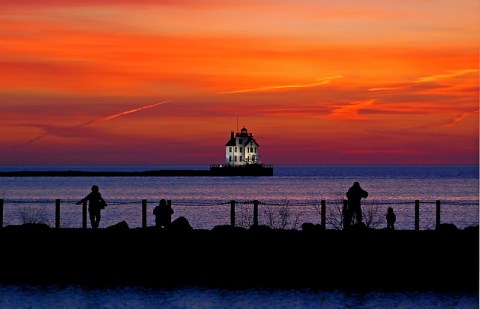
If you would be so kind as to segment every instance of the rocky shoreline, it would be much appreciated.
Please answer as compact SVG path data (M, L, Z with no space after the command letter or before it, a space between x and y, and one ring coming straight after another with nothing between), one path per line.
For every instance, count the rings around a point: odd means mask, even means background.
M427 290L479 292L479 237L478 226L460 230L416 231L383 230L339 231L314 229L294 230L272 230L261 225L248 230L229 226L218 226L211 230L161 230L154 228L132 228L119 224L105 229L54 229L47 226L9 226L0 231L0 243L2 250L0 261L0 283L119 285L178 286L195 286L233 288L293 288L371 290Z

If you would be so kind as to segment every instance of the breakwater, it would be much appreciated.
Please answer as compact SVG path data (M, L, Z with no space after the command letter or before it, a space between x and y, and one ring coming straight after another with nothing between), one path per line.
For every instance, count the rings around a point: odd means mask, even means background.
M120 224L106 229L53 229L43 225L9 226L0 231L0 241L2 248L0 259L0 282L8 283L119 285L177 286L293 288L371 290L415 290L478 291L479 267L479 240L478 227L461 230L413 231L370 230L326 231L318 229L288 230L273 230L261 225L247 229L229 226L218 226L210 230L168 230L152 228L142 229L130 229L125 225Z
M162 170L140 171L79 171L75 170L59 171L30 171L16 171L0 172L0 177L143 177L178 176L211 176L210 170Z
M174 177L215 176L273 176L273 165L253 164L233 167L215 164L210 166L210 169L206 170L194 169L172 169L156 170L134 171L94 171L72 170L31 170L9 171L0 171L0 177Z

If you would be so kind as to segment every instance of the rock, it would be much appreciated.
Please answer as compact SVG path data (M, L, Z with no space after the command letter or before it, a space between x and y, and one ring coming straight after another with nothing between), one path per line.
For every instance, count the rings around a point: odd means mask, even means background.
M225 233L231 233L247 231L244 228L235 226L227 225L217 225L219 226L215 226L212 230L212 232Z
M440 226L435 229L440 232L456 232L460 230L454 225L455 224L450 223L446 223L438 225Z
M167 230L171 231L180 232L188 232L193 230L189 222L184 216L180 217L171 222L172 223L168 226Z
M5 229L10 230L21 230L36 231L49 230L50 228L50 226L44 223L23 223L25 224L17 225L9 225L5 227Z
M323 231L322 225L320 224L307 223L303 223L301 227L303 232L310 232Z
M115 224L107 227L106 229L111 230L120 231L129 230L129 227L126 221L122 221L120 222Z
M274 230L270 227L266 225L260 225L254 226L254 225L250 227L249 230L255 232L270 232Z

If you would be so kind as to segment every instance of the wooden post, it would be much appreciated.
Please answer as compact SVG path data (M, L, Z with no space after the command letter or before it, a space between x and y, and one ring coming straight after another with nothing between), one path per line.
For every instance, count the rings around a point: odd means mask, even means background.
M436 203L436 229L438 230L440 228L441 220L441 204L440 200L437 200Z
M4 204L4 200L2 199L0 199L0 229L4 228L3 227L4 219L3 213L4 215L3 208Z
M321 200L321 222L322 230L325 230L326 228L326 202L325 200Z
M55 228L58 229L60 228L60 199L56 199L55 202Z
M419 202L420 204L419 200L415 200L415 231L419 231Z
M235 225L235 200L231 200L230 203L231 206L230 211L231 226L234 227Z
M167 200L167 203L168 209L172 209L172 205L171 207L172 203L171 200ZM170 220L169 225L171 222Z
M142 228L146 228L147 226L147 201L148 200L144 199L142 201Z
M347 215L348 207L348 202L347 200L343 200L342 215L343 229L345 229L350 226L351 222L347 222L351 220L349 220L349 216Z
M82 205L82 228L85 229L87 228L87 201L84 201Z
M258 226L258 206L259 202L258 200L254 200L253 203L254 203L253 216L253 224L254 226Z

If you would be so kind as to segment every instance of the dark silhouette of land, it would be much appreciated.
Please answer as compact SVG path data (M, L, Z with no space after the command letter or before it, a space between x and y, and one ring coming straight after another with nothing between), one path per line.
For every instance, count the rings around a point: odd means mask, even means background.
M272 230L265 226L258 226L247 229L229 226L218 226L210 230L196 230L191 228L186 218L174 220L169 229L158 229L154 227L130 229L125 221L104 229L56 229L43 225L8 226L0 231L0 283L73 284L106 285L141 285L170 287L181 286L197 286L231 288L298 288L364 290L426 290L479 292L479 226L459 230L446 225L434 231L418 231L351 229L346 231L324 230L313 224L305 224L302 230Z
M0 172L0 177L169 177L167 176L176 177L211 176L273 176L273 167L271 166L258 164L252 164L239 167L234 167L218 165L212 165L209 170L187 170L181 169L177 170L173 169L140 171L80 171L76 170L44 171L27 170L21 171L8 171Z

